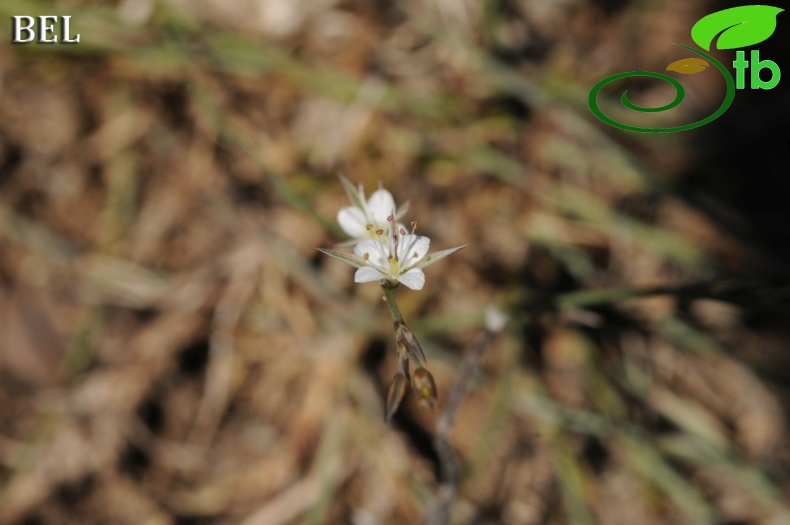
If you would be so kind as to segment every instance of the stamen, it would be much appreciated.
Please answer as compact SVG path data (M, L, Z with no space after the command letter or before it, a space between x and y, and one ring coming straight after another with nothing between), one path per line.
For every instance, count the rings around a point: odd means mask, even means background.
M367 259L368 261L370 256L367 252L363 254L363 259L367 261ZM416 253L415 254L416 256Z
M391 214L387 217L387 221L390 222L392 222L394 220L394 216L395 215Z
M406 235L406 231L402 228L400 228L399 231L400 235Z
M381 236L384 234L384 230L383 229L379 229L375 231L376 235Z
M369 231L373 229L374 225L370 223L369 222L366 226L366 230Z
M413 251L412 258L416 258L415 259L419 257L418 252L415 251L414 253Z
M378 251L378 255L382 260L387 258L389 256L386 252L382 242L377 242L376 241L375 246ZM372 265L381 271L383 272L381 273L386 273L386 269L385 269L380 266L374 264Z
M398 244L398 237L393 235L390 239L389 251L391 255L391 257L394 256L394 258L397 262L398 258L397 256L398 250L397 251Z

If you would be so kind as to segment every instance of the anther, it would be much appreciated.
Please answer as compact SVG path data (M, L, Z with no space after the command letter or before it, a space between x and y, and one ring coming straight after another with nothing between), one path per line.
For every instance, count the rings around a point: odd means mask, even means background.
M363 259L367 261L368 259L369 261L369 253L364 253L363 255Z
M369 223L369 224L366 225L366 230L369 231L373 229L374 225Z
M379 229L375 231L376 235L380 236L384 234L384 230L383 229Z

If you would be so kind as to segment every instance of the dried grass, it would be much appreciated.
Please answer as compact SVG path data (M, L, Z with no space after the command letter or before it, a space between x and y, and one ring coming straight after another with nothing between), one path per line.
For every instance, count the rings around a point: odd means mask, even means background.
M671 194L670 182L695 157L674 142L618 144L588 122L577 93L621 54L606 59L612 34L625 38L622 20L584 2L515 2L507 9L471 2L359 2L256 0L231 10L224 2L83 2L69 10L84 40L80 46L0 46L0 523L133 523L158 524L417 523L445 494L432 441L441 411L423 412L411 398L391 424L382 423L385 388L397 367L389 319L376 286L353 286L349 267L320 257L314 248L342 240L333 218L343 199L337 171L372 187L379 182L413 204L410 213L437 249L467 243L469 248L429 269L425 292L398 291L402 311L422 340L444 404L488 305L497 305L510 315L510 327L487 347L446 437L463 467L443 517L429 516L428 523L788 523L787 394L770 372L787 364L785 292L743 278L758 274L761 262L711 220ZM0 6L2 16L51 9L53 4L14 1ZM630 6L622 16L642 17L644 7Z

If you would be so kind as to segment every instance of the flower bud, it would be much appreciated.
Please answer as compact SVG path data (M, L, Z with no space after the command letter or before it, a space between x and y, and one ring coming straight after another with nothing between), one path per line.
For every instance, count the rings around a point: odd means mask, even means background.
M426 361L424 353L415 335L402 320L396 320L394 324L397 350L401 356L407 356L419 365L424 365Z
M418 367L413 373L412 378L412 386L417 392L420 404L428 409L432 409L437 399L437 391L434 379L431 373L426 369L422 367Z
M405 396L407 392L409 384L409 377L401 371L398 371L395 375L387 393L385 411L385 421L389 421L397 410Z

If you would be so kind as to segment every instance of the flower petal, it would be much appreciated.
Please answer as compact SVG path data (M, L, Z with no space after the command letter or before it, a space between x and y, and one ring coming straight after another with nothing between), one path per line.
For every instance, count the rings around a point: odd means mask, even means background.
M354 253L358 256L362 256L366 253L375 252L379 250L377 243L381 243L383 241L373 240L362 240L357 243L354 247Z
M411 269L397 277L398 281L413 290L420 290L423 288L425 281L425 276L421 269ZM361 269L356 272L358 273L363 269Z
M372 282L388 278L377 269L367 266L358 269L355 274L355 283L363 283Z
M341 228L350 236L356 238L360 238L365 237L368 233L366 227L367 223L367 219L362 209L355 207L343 207L338 213L337 220Z
M400 259L407 261L409 266L413 265L427 254L430 246L430 239L425 236L420 236L411 234L407 234L402 238L399 256Z
M381 227L385 227L388 223L387 218L395 212L395 204L394 199L391 193L384 189L379 189L372 194L368 200L368 210L375 225Z
M387 257L389 248L383 241L377 240L362 240L354 248L355 254L367 261L367 265L381 267L388 267ZM367 253L367 259L364 258Z

